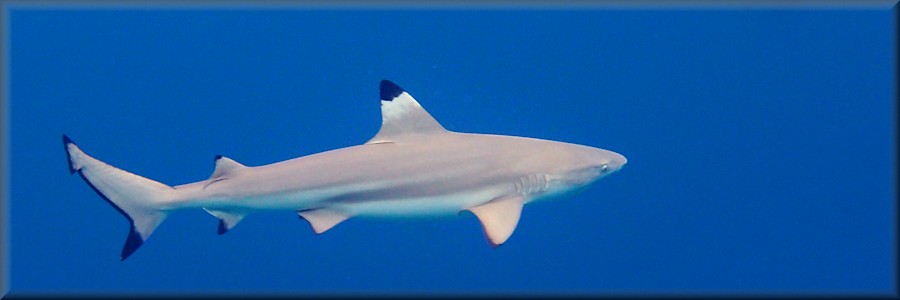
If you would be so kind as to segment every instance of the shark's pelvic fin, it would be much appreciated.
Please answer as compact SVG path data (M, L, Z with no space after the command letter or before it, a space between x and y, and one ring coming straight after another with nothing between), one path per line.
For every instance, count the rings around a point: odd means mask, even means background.
M220 220L218 228L218 234L221 235L225 233L231 229L246 216L246 212L236 212L219 210L204 208L205 212L206 211Z
M382 115L382 126L378 133L370 140L366 144L393 142L404 139L406 137L427 134L435 134L447 132L410 94L392 82L386 80L382 80L380 88Z
M73 173L77 172L88 184L93 190L129 220L131 227L129 234L121 254L121 259L124 260L137 250L167 216L165 208L175 190L169 186L128 172L114 167L92 157L83 152L71 139L63 134L63 140L69 163L69 170Z
M508 196L495 199L481 205L467 209L475 214L481 222L484 233L487 240L492 247L496 247L504 243L512 234L517 226L521 213L522 208L524 204L524 200L522 196Z
M320 208L318 209L306 210L298 212L299 216L309 222L316 234L320 234L328 230L343 221L349 218L349 216L339 211L327 208Z
M215 155L215 167L214 171L203 188L206 189L210 185L215 182L227 179L238 170L243 169L247 167L229 158L225 157L221 155Z

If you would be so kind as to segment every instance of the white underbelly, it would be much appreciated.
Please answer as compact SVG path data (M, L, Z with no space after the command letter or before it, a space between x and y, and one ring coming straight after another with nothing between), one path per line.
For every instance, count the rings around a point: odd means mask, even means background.
M382 199L376 200L334 204L333 207L354 216L376 216L389 217L454 215L463 210L482 204L502 195L502 188L485 188L478 190L424 197L393 199Z
M500 196L514 192L512 184L499 184L482 186L478 188L447 192L439 192L441 188L430 188L423 186L417 186L418 191L411 193L400 185L387 182L370 182L311 190L269 194L236 196L230 195L215 195L202 201L201 207L247 211L260 210L289 210L298 211L328 207L334 208L352 216L387 216L392 217L413 216L452 215L469 208L482 204ZM438 194L430 195L421 191L434 191ZM354 197L343 197L350 194Z

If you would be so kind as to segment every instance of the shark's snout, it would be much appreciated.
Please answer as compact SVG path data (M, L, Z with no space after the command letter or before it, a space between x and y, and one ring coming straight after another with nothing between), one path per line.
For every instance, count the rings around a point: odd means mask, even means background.
M603 174L611 173L617 171L621 168L627 163L627 159L622 155L618 153L611 151L602 149L598 149L597 155L593 159L601 170Z
M616 158L613 159L613 163L615 164L617 170L618 169L623 168L626 163L627 165L627 158L620 154L616 153Z

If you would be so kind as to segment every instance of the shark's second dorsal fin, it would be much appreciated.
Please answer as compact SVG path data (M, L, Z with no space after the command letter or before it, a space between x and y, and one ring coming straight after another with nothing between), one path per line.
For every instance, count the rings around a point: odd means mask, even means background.
M247 168L247 167L229 158L225 157L221 155L215 155L215 168L213 174L212 174L204 187L204 189L214 182L226 179L234 172L240 169Z
M382 114L382 126L378 133L370 140L366 144L393 142L405 137L426 134L435 134L447 132L412 96L397 85L387 80L382 80L380 86L380 90Z

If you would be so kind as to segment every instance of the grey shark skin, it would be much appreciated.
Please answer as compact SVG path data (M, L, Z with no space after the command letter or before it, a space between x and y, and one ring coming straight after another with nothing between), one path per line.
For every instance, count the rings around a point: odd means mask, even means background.
M219 234L227 232L249 213L259 210L291 210L310 223L315 233L323 233L344 220L356 216L386 216L390 217L452 215L468 210L478 217L490 245L496 247L508 239L517 225L523 205L529 202L563 196L585 188L598 179L617 171L626 164L626 158L616 152L580 145L522 137L452 132L444 129L405 90L387 80L381 82L382 127L375 137L364 144L315 154L266 165L249 167L222 156L215 156L215 170L209 179L172 187L113 167L86 154L64 134L63 139L69 162L70 172L77 173L101 196L129 220L131 229L121 256L122 261L137 250L169 213L180 209L201 208L220 219Z

